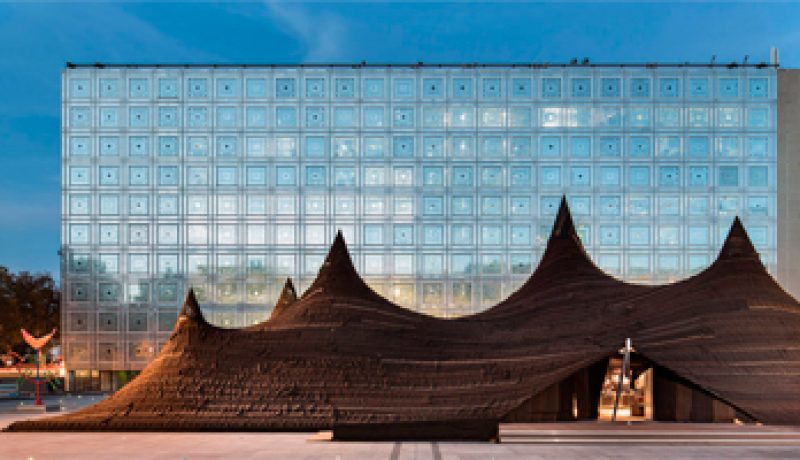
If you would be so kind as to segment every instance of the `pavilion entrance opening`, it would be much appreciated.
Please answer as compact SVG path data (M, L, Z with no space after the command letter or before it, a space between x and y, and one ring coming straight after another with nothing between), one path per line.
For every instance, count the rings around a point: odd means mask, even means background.
M623 361L621 357L610 357L606 374L601 387L598 408L598 421L611 421L614 414L614 407L619 389L619 401L616 413L616 420L634 422L653 420L653 370L651 366L633 354L631 361L631 371L622 376L620 389L620 374L622 373Z
M571 421L612 421L615 400L619 389L619 402L616 415L616 422L640 422L651 421L723 423L756 421L754 418L692 382L636 353L631 351L628 371L623 377L620 389L620 377L624 359L622 355L615 355L597 362L538 392L511 411L502 419L502 423L525 423Z

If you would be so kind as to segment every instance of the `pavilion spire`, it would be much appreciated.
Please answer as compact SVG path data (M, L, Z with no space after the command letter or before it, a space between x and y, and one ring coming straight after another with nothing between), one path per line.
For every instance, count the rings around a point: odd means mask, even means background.
M202 313L193 288L190 287L185 298L184 302L179 314L179 318L185 318L201 324L208 324Z
M275 318L297 301L298 298L291 277L288 277L286 281L272 312L270 318Z
M593 265L590 258L584 248L576 229L569 207L566 196L562 196L558 211L546 247L539 265L540 269L554 261L558 260L566 256L572 257L577 256L584 259Z
M736 215L727 236L719 253L717 260L722 260L734 258L750 258L759 259L759 255L748 235L746 230L739 217Z
M566 196L563 195L560 202L559 209L556 216L551 233L550 239L557 238L572 238L577 237L577 233L575 227L567 201Z
M377 296L366 284L356 270L349 253L343 234L340 229L337 234L323 263L313 283L305 292L301 298L321 292L337 295L370 297Z

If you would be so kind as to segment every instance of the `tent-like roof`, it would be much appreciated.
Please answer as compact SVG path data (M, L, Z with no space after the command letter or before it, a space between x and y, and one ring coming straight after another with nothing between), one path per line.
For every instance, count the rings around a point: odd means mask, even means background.
M602 272L583 250L564 199L542 260L527 282L506 300L480 314L449 320L423 315L396 305L372 291L354 269L342 235L338 234L315 281L299 299L288 281L269 320L244 329L221 329L206 322L191 289L171 335L158 356L134 380L106 400L82 410L57 417L14 423L9 430L315 430L350 424L397 424L464 423L500 420L534 394L615 353L627 337L631 337L641 355L754 418L767 423L800 423L800 305L769 276L737 217L715 263L700 274L672 284L656 286L629 285Z

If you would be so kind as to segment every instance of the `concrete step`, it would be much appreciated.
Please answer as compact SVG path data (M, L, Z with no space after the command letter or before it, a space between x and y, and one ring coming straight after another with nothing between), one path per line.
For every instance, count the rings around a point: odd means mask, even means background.
M800 427L772 427L725 425L715 424L703 426L691 425L650 424L637 426L613 425L601 425L589 426L582 424L571 427L567 426L537 428L532 423L522 426L500 425L500 442L505 443L538 444L640 444L669 445L783 445L800 446Z
M41 405L27 404L16 405L16 412L21 413L30 413L34 414L61 411L61 406L57 404L45 404Z

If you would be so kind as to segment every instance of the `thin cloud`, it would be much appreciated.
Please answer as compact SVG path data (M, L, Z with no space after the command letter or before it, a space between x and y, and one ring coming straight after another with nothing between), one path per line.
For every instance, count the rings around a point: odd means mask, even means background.
M38 229L45 227L56 229L60 218L60 210L56 195L56 200L32 199L23 202L22 197L14 202L9 202L0 201L0 215L8 217L0 223L0 230L17 229L27 229L31 230Z
M105 4L88 5L50 4L0 4L0 52L4 57L0 62L0 73L6 89L0 91L0 96L8 103L0 105L0 115L17 116L24 114L58 114L58 106L53 104L53 96L58 96L60 89L60 70L67 60L79 62L135 62L184 61L188 58L193 61L217 62L219 57L191 45L170 35L125 9L125 5ZM38 91L32 94L21 93L14 88L19 86L36 87Z
M219 58L174 37L125 9L125 5L99 4L92 5L61 5L21 5L15 8L11 7L0 36L12 40L5 42L24 47L31 55L21 55L17 60L33 59L37 55L42 53L49 56L63 54L66 59L97 59L128 62L133 59L144 59L148 61L189 56L196 60L211 61ZM27 42L19 43L20 37L28 38ZM38 34L30 34L28 30L36 30Z
M295 38L305 50L304 62L331 62L342 59L347 49L347 23L342 17L328 11L320 11L321 5L317 4L311 6L319 11L311 11L305 6L287 4L273 0L265 2L268 14L273 18L276 26Z

